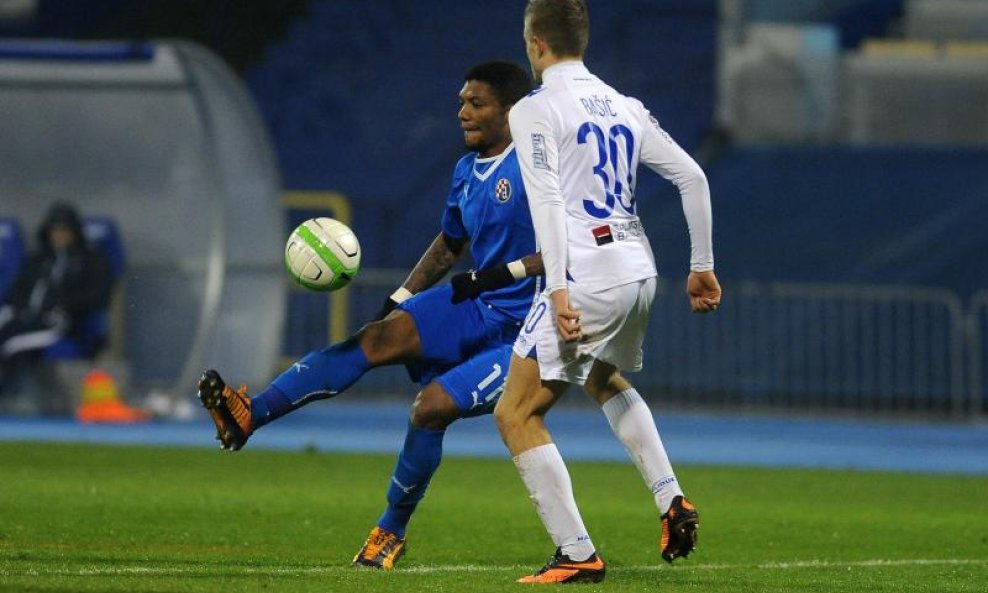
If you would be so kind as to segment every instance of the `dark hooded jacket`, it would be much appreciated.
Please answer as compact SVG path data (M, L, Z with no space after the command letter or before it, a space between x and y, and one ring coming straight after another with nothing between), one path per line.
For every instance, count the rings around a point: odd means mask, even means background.
M22 267L7 297L7 304L12 305L17 316L37 316L41 318L54 312L63 315L67 321L70 335L79 329L79 323L85 315L108 307L113 281L108 261L102 253L92 247L86 239L80 217L74 208L65 204L55 204L48 212L37 233L39 249L29 257ZM70 228L77 239L73 246L61 253L57 253L48 241L49 231L54 224L61 224Z

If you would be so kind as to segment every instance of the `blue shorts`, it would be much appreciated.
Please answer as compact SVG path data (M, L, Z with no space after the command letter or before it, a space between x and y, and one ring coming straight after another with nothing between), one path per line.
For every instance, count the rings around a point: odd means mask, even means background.
M458 365L435 379L452 398L459 409L461 417L471 417L492 413L495 406L503 390L512 352L511 345L502 345L485 351Z
M474 298L455 304L451 303L452 291L451 285L445 284L421 292L401 303L397 308L410 314L416 325L420 339L422 355L420 361L408 366L409 373L414 381L424 385L463 362L484 351L504 345L512 345L522 324Z

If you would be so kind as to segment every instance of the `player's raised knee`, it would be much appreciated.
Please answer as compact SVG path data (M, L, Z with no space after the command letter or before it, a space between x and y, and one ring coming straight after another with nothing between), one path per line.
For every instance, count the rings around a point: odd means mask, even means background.
M412 426L433 430L443 430L460 417L460 411L452 399L442 388L438 383L433 382L426 386L418 395L412 406L410 419Z

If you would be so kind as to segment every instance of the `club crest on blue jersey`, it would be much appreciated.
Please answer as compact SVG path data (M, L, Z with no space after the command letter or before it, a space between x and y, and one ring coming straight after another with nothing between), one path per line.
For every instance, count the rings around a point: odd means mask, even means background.
M512 197L512 188L508 178L500 178L495 187L495 196L498 202L505 203Z

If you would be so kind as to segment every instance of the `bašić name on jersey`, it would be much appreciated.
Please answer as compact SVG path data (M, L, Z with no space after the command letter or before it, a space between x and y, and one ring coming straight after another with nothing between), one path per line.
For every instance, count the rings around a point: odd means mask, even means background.
M594 115L604 117L615 117L618 115L612 105L612 99L606 95L602 97L596 94L586 97L581 97L580 101L589 115Z

